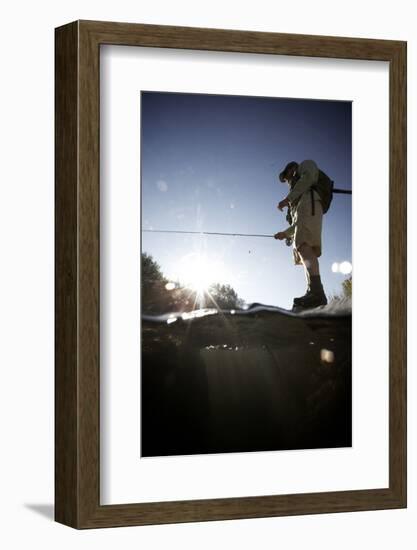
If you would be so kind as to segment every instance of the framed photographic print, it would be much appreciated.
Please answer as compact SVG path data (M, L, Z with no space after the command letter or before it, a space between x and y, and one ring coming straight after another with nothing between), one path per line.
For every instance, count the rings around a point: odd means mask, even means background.
M406 507L406 46L405 42L84 21L76 21L56 30L56 520L75 529L398 508Z

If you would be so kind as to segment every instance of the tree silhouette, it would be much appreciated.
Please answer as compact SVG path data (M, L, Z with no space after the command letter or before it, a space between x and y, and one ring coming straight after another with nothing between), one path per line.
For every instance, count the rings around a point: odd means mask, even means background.
M352 276L350 276L350 277L344 280L342 284L342 288L344 297L351 298L352 296Z
M344 279L341 285L341 292L337 294L331 295L329 297L331 301L342 301L346 299L351 299L352 297L352 276L349 277L345 279Z
M149 253L143 252L142 255L142 289L148 288L156 282L166 284L166 280L162 273L161 269L159 265L153 258Z
M228 284L215 283L209 287L209 294L215 302L216 306L222 309L233 309L242 307L244 302L238 295L236 291Z
M166 311L169 304L169 295L165 286L167 281L163 275L160 266L153 258L153 257L145 252L143 252L141 256L141 291L142 311L148 313L163 313Z
M142 290L141 294L142 312L149 314L159 314L176 311L190 311L191 309L208 307L209 308L216 307L220 309L234 309L242 307L244 302L229 284L216 283L210 286L207 292L200 293L187 287L183 287L177 282L173 288L167 286L168 280L163 274L159 264L154 259L150 254L143 252L141 256L141 284Z

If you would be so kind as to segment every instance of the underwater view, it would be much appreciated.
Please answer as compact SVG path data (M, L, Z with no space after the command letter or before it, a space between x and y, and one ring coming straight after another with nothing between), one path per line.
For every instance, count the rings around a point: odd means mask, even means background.
M239 311L198 310L192 316L144 317L142 323L142 456L259 451L340 447L351 446L351 315L347 308L318 314L291 314L277 308L258 306Z

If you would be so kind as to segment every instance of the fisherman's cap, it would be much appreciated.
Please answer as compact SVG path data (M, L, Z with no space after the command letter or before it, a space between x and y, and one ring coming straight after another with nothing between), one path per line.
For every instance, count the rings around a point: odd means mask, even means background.
M279 180L282 182L284 182L289 171L294 169L298 167L298 163L294 161L292 161L288 163L279 175Z

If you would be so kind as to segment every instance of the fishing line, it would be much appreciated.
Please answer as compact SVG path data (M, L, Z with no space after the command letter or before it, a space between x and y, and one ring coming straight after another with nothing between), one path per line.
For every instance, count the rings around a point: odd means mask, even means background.
M195 231L168 230L150 229L142 229L142 232L158 233L173 234L185 234L208 235L226 236L241 237L250 237L273 238L275 235L259 234L233 233L219 232ZM342 189L333 189L333 193L346 194L352 194L352 190Z
M254 234L234 233L212 232L188 231L172 230L142 229L142 232L163 233L187 234L208 235L230 236L239 237L258 237L273 238L275 235L259 234Z

